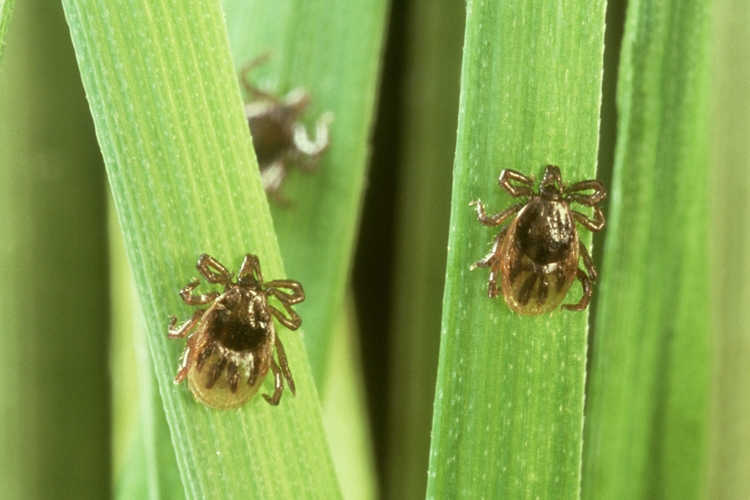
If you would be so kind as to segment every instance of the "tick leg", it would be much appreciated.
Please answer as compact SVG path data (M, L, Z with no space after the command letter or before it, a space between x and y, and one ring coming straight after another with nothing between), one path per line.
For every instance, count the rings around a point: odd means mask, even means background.
M274 385L275 389L274 392L273 397L263 394L264 399L273 406L277 406L279 404L284 387L283 382L282 374L280 368L273 357L271 355L271 368L273 372L274 376Z
M296 395L296 390L295 386L283 345L280 339L277 334L275 341L276 350L282 372L288 383L290 389L293 395Z
M190 332L201 319L206 310L204 308L194 311L191 317L182 324L179 328L175 328L177 323L177 318L174 316L170 316L170 320L167 337L171 339L183 338Z
M216 284L223 284L227 289L232 287L231 281L232 277L228 270L220 263L216 259L209 255L204 253L199 258L196 264L196 268L209 283ZM213 268L214 271L210 270Z
M512 169L504 169L501 173L498 180L499 185L508 192L511 196L516 197L524 196L533 197L534 195L532 187L534 182L532 179ZM519 182L524 185L518 186L511 185L511 181Z
M316 134L315 141L311 141L308 136L306 128L301 123L295 123L294 128L294 142L297 149L302 153L310 157L316 157L323 153L329 146L329 126L333 119L333 115L330 111L321 115L316 123ZM308 171L312 171L317 165L317 161L306 166L304 162L299 162L300 166Z
M286 94L281 100L281 105L291 111L297 116L301 115L310 104L310 97L308 93L305 89L298 87Z
M182 382L186 376L192 363L192 350L189 342L183 353L182 360L181 364L176 376L173 383L178 384Z
M516 204L509 207L505 210L492 216L488 216L486 215L484 206L480 200L475 200L470 203L470 206L476 206L476 210L478 219L481 224L487 226L497 226L501 224L513 214L519 211L523 208L524 204Z
M604 218L600 208L598 206L594 206L594 215L593 220L588 218L583 214L574 210L571 210L574 218L586 228L593 232L597 232L601 230L604 226L606 222Z
M276 308L272 306L269 307L272 314L276 317L278 321L286 327L291 330L297 330L301 325L302 321L298 314L288 305L282 302L284 308L290 317L288 318L280 311Z
M277 100L273 95L263 91L250 82L248 77L249 73L259 66L266 63L270 58L270 53L267 52L257 57L244 66L242 70L240 70L240 81L248 95L252 98L260 98L275 101Z
M579 241L579 253L583 259L584 265L592 282L593 281L597 281L598 275L592 259L588 251L583 243Z
M283 303L286 304L293 305L302 302L305 298L303 287L299 282L292 280L275 280L265 284L265 289L272 292L275 297ZM285 288L291 290L292 294L277 290L280 288Z
M589 303L592 295L592 288L590 279L583 270L579 268L576 274L577 279L581 282L583 290L583 294L580 300L577 304L563 304L561 307L568 310L579 312L585 310Z
M564 191L566 201L573 201L581 204L585 206L591 207L596 205L605 198L607 194L606 190L601 182L597 180L586 180L568 186ZM593 190L593 194L587 195L581 194L580 191L586 191L589 190Z
M281 187L286 176L287 172L287 168L285 160L283 158L275 161L269 164L265 165L261 168L261 178L264 191L273 197L276 202L283 206L288 206L289 202L281 195Z
M196 348L197 336L191 336L188 341L182 355L181 359L180 368L174 380L174 383L178 384L182 382L187 375L190 368L194 361L195 353L197 352Z
M211 292L206 294L194 295L192 294L193 290L199 286L200 282L197 278L193 281L181 289L179 293L184 302L190 305L203 305L212 302L221 295L217 292Z
M470 266L470 271L478 267L489 267L491 268L488 280L488 294L489 298L493 298L497 296L497 284L500 268L500 259L498 255L500 246L508 230L508 225L499 232L494 241L491 251L485 257L485 258L476 262Z
M263 282L263 277L260 266L259 258L255 255L249 253L244 256L238 275L238 279L254 273L257 280L261 283Z

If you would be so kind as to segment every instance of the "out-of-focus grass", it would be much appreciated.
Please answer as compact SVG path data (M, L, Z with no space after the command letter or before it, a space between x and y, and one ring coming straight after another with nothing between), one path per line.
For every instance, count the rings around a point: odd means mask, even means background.
M397 228L390 355L390 403L385 491L386 497L394 499L425 497L431 426L436 376L450 206L450 189L456 133L465 7L463 0L417 0L410 3L407 11L403 123L398 171L400 176L398 200Z
M0 303L0 343L3 347L2 380L0 394L0 498L107 498L110 490L109 399L107 360L108 306L105 181L101 161L62 10L57 2L29 0L17 3L9 30L0 81L0 271L3 293ZM12 2L4 2L0 14L0 32L2 36Z
M579 497L587 314L562 311L540 317L521 317L511 312L501 298L490 300L486 296L487 269L469 271L469 264L485 256L497 231L481 226L468 202L481 197L493 214L514 202L496 184L502 168L516 169L540 179L546 163L561 165L564 182L572 182L595 177L604 27L604 2L576 1L513 2L499 3L468 1L445 290L439 366L428 487L428 498L492 497L497 498L575 498ZM581 288L576 283L567 300L577 302ZM582 241L590 243L590 234L582 229Z
M750 64L750 39L747 34L750 23L750 3L740 0L715 0L713 4L713 43L712 60L713 96L711 178L711 228L709 240L712 253L711 268L712 327L714 344L712 398L712 441L708 498L725 499L750 498L750 324L747 320L750 309Z
M708 151L709 29L708 2L701 0L681 1L642 0L629 2L619 77L619 134L604 254L584 439L583 498L652 498L674 499L702 498L705 492L707 455L709 364L708 249Z
M305 342L313 373L320 390L324 386L332 333L341 313L353 251L369 152L369 141L374 113L387 8L386 0L333 0L325 2L311 2L307 0L288 0L269 2L262 0L224 0L228 30L236 69L240 69L260 55L269 53L269 61L249 75L251 80L263 90L282 95L298 87L304 87L313 101L303 120L313 136L315 119L322 113L330 110L334 116L330 134L331 144L316 172L309 175L292 168L283 189L283 194L290 202L287 207L271 202L274 225L288 275L304 284L308 299L297 307L304 322Z
M103 153L129 260L135 278L159 385L187 498L227 498L256 497L337 498L340 494L327 447L317 396L300 333L277 327L286 349L298 388L296 399L288 390L279 407L272 407L259 397L237 411L212 410L196 402L185 385L174 386L173 379L184 343L166 339L167 318L171 313L184 318L191 312L176 292L196 274L195 261L205 251L236 271L245 252L259 254L266 279L286 278L253 154L219 3L141 0L107 5L67 0L63 1L99 142ZM273 384L269 377L260 391L269 393Z
M362 377L362 354L358 341L354 301L350 296L332 336L330 357L331 363L322 398L324 422L334 462L344 498L354 500L373 500L379 497L377 480L374 467L372 445Z

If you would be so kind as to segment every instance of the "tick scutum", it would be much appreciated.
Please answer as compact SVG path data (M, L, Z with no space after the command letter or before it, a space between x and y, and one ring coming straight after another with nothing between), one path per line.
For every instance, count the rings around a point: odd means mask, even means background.
M533 262L543 265L564 260L570 252L575 238L574 232L575 228L569 209L563 201L548 201L536 196L519 214L516 229L516 237L522 253L530 258Z
M255 319L255 326L250 320L250 315L255 313L245 314L240 313L246 308L241 307L235 308L218 310L215 317L212 331L212 335L216 341L226 348L236 352L244 352L254 350L259 346L265 344L268 338L268 322Z

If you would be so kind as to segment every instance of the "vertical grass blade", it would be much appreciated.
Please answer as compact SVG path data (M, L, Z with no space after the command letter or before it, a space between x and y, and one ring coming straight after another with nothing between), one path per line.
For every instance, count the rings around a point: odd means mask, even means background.
M538 317L521 317L511 312L501 299L491 300L486 297L487 270L468 271L471 263L485 256L496 233L480 225L468 202L480 197L494 213L514 203L496 184L501 169L510 168L540 177L546 163L561 165L565 181L572 182L595 177L598 122L600 100L605 6L603 1L534 2L469 0L467 14L443 316L428 487L428 498L490 497L495 498L578 498L580 476L587 314L562 311ZM578 301L581 286L574 286L567 302ZM581 230L583 241L590 243L590 234Z
M750 24L750 3L736 0L718 0L713 2L712 101L711 212L710 250L711 262L712 325L714 346L712 397L712 440L710 469L709 498L750 498L750 360L750 325L746 319L750 307L750 153L750 66L743 62L750 60L750 40L747 29Z
M373 447L371 440L362 372L362 353L359 345L354 301L351 295L346 302L345 308L333 333L330 358L332 361L322 398L324 421L333 458L344 499L349 500L374 500L379 498L375 471Z
M307 0L287 0L272 2L261 0L224 0L229 36L237 70L264 53L270 54L269 61L250 75L255 84L268 91L281 95L301 86L310 93L312 103L303 120L313 135L315 121L322 112L332 111L335 119L331 126L331 144L316 172L308 175L295 168L290 170L282 195L290 201L286 207L272 201L271 209L280 246L289 277L303 281L309 299L298 307L305 323L305 344L318 389L324 386L332 333L341 310L353 251L369 152L368 145L373 118L384 33L387 5L386 0L335 0L324 2L311 2Z
M205 251L236 271L244 252L258 254L267 279L286 278L253 154L219 3L175 0L114 2L106 5L74 0L63 1L124 236L128 258L136 280L161 393L187 498L336 498L340 496L325 438L316 391L300 334L279 327L298 389L296 399L287 391L279 408L268 405L259 397L237 411L212 410L196 402L185 386L175 386L172 382L184 343L166 339L167 317L173 313L184 319L190 311L176 292L196 274L195 259ZM261 391L268 394L272 380L267 379Z
M644 498L681 499L702 498L706 485L709 368L708 249L707 213L708 209L707 140L708 135L709 31L708 2L703 0L675 1L636 0L629 2L619 77L619 134L605 249L584 443L583 498Z
M389 438L387 450L386 497L394 499L425 497L430 441L430 434L436 377L450 203L451 176L455 148L460 72L464 25L465 3L461 0L418 0L410 3L407 13L406 62L407 71L404 86L404 117L399 170L401 176L398 199L396 255L394 269L394 293L391 355Z
M3 346L2 379L0 394L0 498L107 498L110 492L109 399L107 360L108 315L105 182L101 161L60 3L28 0L18 3L8 34L7 47L0 76L0 270L3 292L0 302L0 342ZM6 22L12 2L2 4L0 23Z

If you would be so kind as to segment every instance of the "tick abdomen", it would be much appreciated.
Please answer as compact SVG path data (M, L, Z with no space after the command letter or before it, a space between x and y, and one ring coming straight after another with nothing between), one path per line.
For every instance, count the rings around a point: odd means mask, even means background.
M539 196L530 201L518 215L516 226L515 237L523 254L536 263L543 265L561 261L567 258L572 249L575 240L574 223L570 216L570 211L564 201L546 201Z

